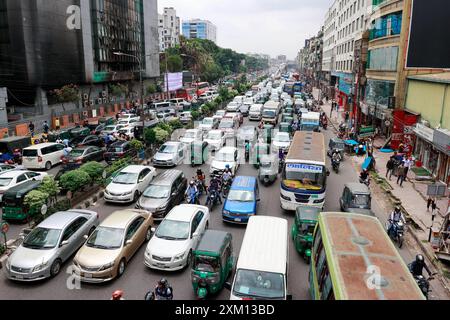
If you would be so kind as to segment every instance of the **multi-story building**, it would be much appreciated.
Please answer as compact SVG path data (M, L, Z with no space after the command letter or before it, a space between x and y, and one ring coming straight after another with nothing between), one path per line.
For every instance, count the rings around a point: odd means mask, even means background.
M285 63L287 60L287 56L285 55L279 55L278 54L277 59L280 63Z
M355 97L356 89L356 77L354 71L354 63L355 41L360 40L366 27L367 8L371 6L370 0L338 0L335 4L337 13L336 20L337 29L336 32L336 41L335 52L336 56L334 64L335 70L331 72L331 76L336 78L331 81L337 84L337 88L335 97L339 106L343 106L344 110L348 111L353 115L356 105Z
M307 80L309 85L316 86L318 87L321 79L322 71L322 65L323 43L323 28L316 34L318 35L305 40L305 45L300 51L297 58L299 66L300 72L305 76Z
M215 25L208 20L192 19L193 20L183 21L182 26L182 33L185 38L190 39L198 38L199 39L205 39L210 40L216 43L217 41L217 29Z
M176 11L173 7L164 8L164 13L158 15L158 25L159 39L160 51L163 52L168 48L173 47L179 44L180 28L180 18L176 16Z
M336 45L336 40L337 23L336 18L338 13L337 8L338 0L334 0L332 4L328 10L326 14L324 24L323 47L322 70L322 76L321 87L325 94L326 94L330 97L334 97L335 95L334 91L335 83L332 82L331 72L335 70L334 65L335 67L336 51L335 49Z

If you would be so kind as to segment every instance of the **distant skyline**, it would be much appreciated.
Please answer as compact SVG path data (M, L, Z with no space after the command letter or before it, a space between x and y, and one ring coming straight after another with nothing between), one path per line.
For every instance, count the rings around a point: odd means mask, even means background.
M164 7L174 7L182 21L196 18L208 20L217 26L217 44L224 48L230 48L241 53L253 53L268 54L272 57L285 54L289 60L293 60L306 39L317 34L323 22L328 8L331 4L332 0L244 0L237 2L230 0L158 0L158 12L162 13Z

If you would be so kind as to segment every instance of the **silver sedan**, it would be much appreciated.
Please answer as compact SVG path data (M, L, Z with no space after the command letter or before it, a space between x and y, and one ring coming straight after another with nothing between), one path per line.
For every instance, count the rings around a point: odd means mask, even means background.
M60 272L62 264L86 242L86 236L90 235L99 224L99 218L96 212L85 210L69 210L64 212L57 212L46 219L33 229L26 237L23 242L11 255L7 261L5 270L7 278L18 281L34 281L56 276Z

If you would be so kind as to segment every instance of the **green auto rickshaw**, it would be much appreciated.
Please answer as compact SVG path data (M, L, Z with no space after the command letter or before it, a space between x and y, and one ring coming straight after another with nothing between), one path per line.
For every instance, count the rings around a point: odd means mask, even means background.
M33 190L35 190L41 185L41 181L36 181L30 180L25 182L11 188L4 193L2 197L3 208L2 209L2 217L4 220L21 221L23 222L27 220L31 217L38 213L41 209L29 209L29 207L24 204L24 199L27 194Z
M284 132L291 133L292 131L292 126L287 122L281 122L279 126L279 132Z
M191 279L194 291L197 298L204 299L210 294L216 294L222 289L228 277L231 275L234 264L234 260L232 242L232 235L228 232L213 230L206 230L203 234L198 244L193 252L191 272Z
M271 124L264 124L263 128L262 129L262 133L263 141L268 144L271 144L272 140L272 132L274 128L275 127Z
M98 119L98 124L101 125L99 124L104 124L106 126L110 125L114 125L115 121L115 118L113 117L102 117Z
M294 110L293 108L289 107L288 107L284 109L284 113L290 114L290 116L293 116Z
M269 155L270 153L270 145L265 143L257 143L254 147L252 151L251 160L251 162L256 169L259 169L261 161L261 157L264 155Z
M309 263L311 258L311 251L313 239L314 230L317 223L319 214L322 211L318 208L312 207L307 207L302 206L298 207L297 206L294 223L291 230L292 238L297 252L303 256L307 263Z
M191 165L193 167L197 165L203 165L208 159L208 143L205 141L195 141L190 144Z
M287 116L283 118L282 122L289 123L291 126L292 124L294 120L295 119L291 116Z

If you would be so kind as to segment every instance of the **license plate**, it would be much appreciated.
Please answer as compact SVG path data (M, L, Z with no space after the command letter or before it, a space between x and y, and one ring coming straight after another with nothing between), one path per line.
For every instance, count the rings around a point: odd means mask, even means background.
M161 263L156 263L156 266L160 267L164 267L165 265Z
M28 158L30 157L24 159L28 160L26 161L31 161L35 158Z
M73 160L69 160L69 163L73 163L75 161Z
M90 273L85 273L84 276L86 278L92 278L92 274Z
M21 275L16 275L16 279L22 279L25 278Z
M234 221L237 222L241 222L241 218L235 218Z

